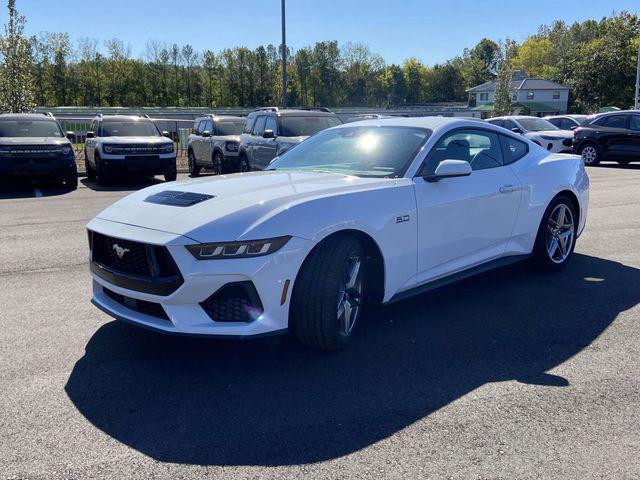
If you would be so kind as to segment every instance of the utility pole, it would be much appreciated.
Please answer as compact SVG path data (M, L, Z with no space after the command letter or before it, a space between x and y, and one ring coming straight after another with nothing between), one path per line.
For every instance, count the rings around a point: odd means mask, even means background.
M637 111L639 107L640 84L640 42L639 45L638 50L637 71L636 77L635 94L635 100L634 107Z
M286 107L287 103L287 60L286 31L285 4L285 0L281 0L281 11L282 33L282 101L282 107Z

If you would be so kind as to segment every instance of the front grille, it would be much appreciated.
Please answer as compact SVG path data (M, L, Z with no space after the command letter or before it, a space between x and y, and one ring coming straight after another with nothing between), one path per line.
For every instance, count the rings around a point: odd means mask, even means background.
M137 299L130 298L112 291L106 288L103 288L103 292L110 298L119 304L137 312L157 318L169 321L169 318L162 306L160 304Z
M111 153L115 154L134 155L158 155L164 153L170 153L172 152L163 150L162 146L158 145L119 145L111 147L113 148Z
M564 139L562 143L563 145L568 147L572 146L573 140L569 138L565 139Z
M255 320L263 313L264 309L258 294L252 282L251 281L230 283L224 286L200 304L207 315L215 322L240 322L249 323Z
M146 245L138 242L114 238L97 233L93 233L93 260L103 265L119 272L145 277L152 277L152 272Z
M5 151L4 153L21 158L31 159L32 158L54 158L62 154L62 147L56 146L14 146L9 150Z

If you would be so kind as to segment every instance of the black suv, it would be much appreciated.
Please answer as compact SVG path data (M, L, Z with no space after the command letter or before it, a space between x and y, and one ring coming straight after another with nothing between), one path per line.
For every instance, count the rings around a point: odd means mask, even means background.
M615 160L621 165L626 165L634 161L640 161L640 111L634 110L627 111L616 111L597 115L574 130L574 137L573 144L574 152L581 155L585 164L593 166L598 164L603 160Z
M275 158L315 133L342 123L336 115L326 108L294 109L279 109L275 107L268 107L253 111L248 115L240 141L238 162L240 171L255 170L262 170Z
M49 114L14 114L8 113L0 115L0 179L20 177L33 178L48 178L64 183L66 187L73 189L77 188L78 182L77 170L74 153L70 139L74 138L73 132L64 132L54 117Z

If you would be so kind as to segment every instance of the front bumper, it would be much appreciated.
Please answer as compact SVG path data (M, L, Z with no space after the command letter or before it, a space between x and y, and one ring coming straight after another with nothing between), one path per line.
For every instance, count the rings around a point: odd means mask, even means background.
M77 173L77 169L74 157L52 158L24 158L14 157L12 158L0 158L0 177L65 177Z
M196 242L186 237L98 219L94 219L86 228L106 235L166 247L179 269L184 281L173 293L163 296L130 289L114 284L92 270L93 284L92 303L112 317L166 333L238 338L251 337L272 334L284 331L288 328L289 304L294 280L303 261L311 247L311 242L294 237L279 251L269 256L246 259L208 260L196 260L184 246ZM206 313L201 304L224 286L241 282L251 282L258 293L262 307L262 313L251 322L241 321L215 321ZM110 292L135 300L159 304L166 314L165 318L148 315L115 300ZM289 287L283 297L286 281L289 280Z
M153 155L120 155L106 154L102 153L100 156L101 167L107 170L111 173L127 173L153 175L164 174L169 167L176 162L176 153Z

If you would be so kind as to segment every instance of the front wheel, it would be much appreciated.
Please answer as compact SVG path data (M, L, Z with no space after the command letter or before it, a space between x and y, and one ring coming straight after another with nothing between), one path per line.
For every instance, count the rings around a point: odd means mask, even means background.
M164 175L164 178L166 182L171 182L176 180L177 178L177 168L176 163L174 160L167 168Z
M592 143L588 143L581 147L579 152L582 158L585 165L590 166L596 166L600 163L601 159L601 154L598 146Z
M250 166L246 156L242 155L239 159L238 164L238 171L241 172L246 172L250 170Z
M218 150L214 155L212 161L212 165L213 173L216 175L222 175L223 173L223 162L222 155Z
M352 339L361 316L366 282L364 250L360 242L352 236L344 235L329 239L313 252L303 267L293 293L290 324L298 340L308 346L325 350L339 350L347 346Z
M193 151L189 150L188 153L188 164L189 176L192 177L197 177L200 175L201 167L197 165L196 159L194 154Z
M533 262L538 269L549 271L558 271L565 267L570 260L574 251L578 225L578 215L572 201L567 196L558 196L551 203L543 216L538 232L534 249Z

